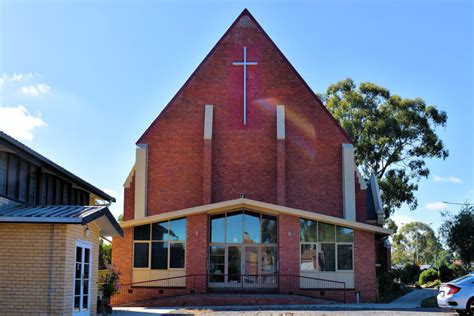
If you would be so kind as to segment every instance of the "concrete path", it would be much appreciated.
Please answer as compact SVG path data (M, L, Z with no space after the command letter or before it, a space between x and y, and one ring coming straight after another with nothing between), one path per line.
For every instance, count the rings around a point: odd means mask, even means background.
M420 304L423 299L436 295L437 291L433 289L415 289L415 290L400 298L390 303L384 304L332 304L326 305L322 304L316 305L282 305L260 306L230 306L188 307L184 309L180 307L173 308L145 307L120 307L114 309L114 315L121 316L137 316L160 315L172 314L177 315L211 315L215 316L220 315L230 316L245 315L275 315L282 316L305 315L382 315L386 316L397 315L408 315L412 316L419 315L434 315L438 316L453 315L458 314L447 309L431 308L420 308Z

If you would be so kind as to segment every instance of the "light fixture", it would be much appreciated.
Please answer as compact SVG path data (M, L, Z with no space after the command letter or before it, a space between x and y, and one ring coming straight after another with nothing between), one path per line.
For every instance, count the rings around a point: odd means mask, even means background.
M84 234L86 237L90 237L90 231L87 224L84 226Z

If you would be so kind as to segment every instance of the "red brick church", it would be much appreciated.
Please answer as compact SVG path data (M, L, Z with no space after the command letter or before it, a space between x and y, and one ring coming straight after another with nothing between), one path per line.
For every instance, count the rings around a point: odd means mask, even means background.
M113 238L113 264L121 272L122 287L120 293L114 300L118 303L173 296L177 294L263 292L300 295L331 299L344 297L344 301L374 302L376 298L376 271L384 271L390 263L387 238L391 231L383 228L383 212L376 178L364 179L354 164L354 143L250 13L245 9L137 142L136 161L125 183L123 238Z

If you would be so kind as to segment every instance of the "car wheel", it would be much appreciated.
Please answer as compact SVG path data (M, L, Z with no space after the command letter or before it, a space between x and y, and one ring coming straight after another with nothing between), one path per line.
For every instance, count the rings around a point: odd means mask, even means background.
M470 316L474 315L474 297L472 297L468 300L466 308L466 314L468 315L472 315Z

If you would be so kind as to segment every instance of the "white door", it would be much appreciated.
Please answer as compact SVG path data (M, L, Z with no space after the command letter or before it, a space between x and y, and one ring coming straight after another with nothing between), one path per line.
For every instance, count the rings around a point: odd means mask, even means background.
M91 256L92 244L84 241L76 241L74 265L74 280L73 303L73 315L90 315L90 289L91 281L90 283L91 269Z

